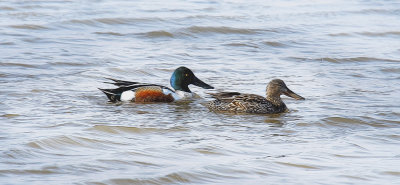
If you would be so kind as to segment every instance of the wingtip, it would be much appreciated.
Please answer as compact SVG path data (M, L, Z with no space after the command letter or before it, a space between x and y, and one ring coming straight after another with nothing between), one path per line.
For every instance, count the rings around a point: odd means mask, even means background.
M97 88L104 93L106 95L110 102L115 102L119 101L119 98L120 96L116 94L113 92L112 93L112 89L105 89Z
M106 77L103 78L106 79L113 81L117 81L117 80L112 78Z
M116 93L111 92L110 89L104 89L98 88L99 90L106 94L116 95L114 94Z
M143 84L145 83L136 82L121 80L116 79L107 77L105 77L103 78L111 81L113 82L102 82L108 84L112 84L120 87L127 86L129 86L137 84Z

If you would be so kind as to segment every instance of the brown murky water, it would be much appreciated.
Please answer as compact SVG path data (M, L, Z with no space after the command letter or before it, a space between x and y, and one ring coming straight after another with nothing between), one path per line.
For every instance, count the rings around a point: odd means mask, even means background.
M311 1L307 0L293 1L123 1L99 0L77 1L0 1L0 144L0 184L248 184L398 184L400 176L400 4L396 1ZM267 82L274 78L282 78L292 90L304 97L306 102L284 98L290 112L272 116L216 114L209 111L200 104L209 99L204 89L191 87L193 91L206 98L194 101L165 104L110 104L97 87L112 87L101 82L107 77L169 85L169 78L173 70L182 65L191 68L199 78L220 90L245 92L263 95Z

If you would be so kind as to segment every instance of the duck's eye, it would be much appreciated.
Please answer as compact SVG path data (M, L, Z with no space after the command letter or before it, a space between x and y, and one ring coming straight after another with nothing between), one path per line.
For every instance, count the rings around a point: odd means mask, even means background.
M190 74L185 74L186 77L190 76L188 75Z

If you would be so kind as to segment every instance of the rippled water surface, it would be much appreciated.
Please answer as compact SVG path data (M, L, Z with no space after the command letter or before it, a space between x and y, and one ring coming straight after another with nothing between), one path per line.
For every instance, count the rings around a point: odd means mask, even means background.
M309 184L398 184L400 176L400 1L351 1L339 0L317 1L306 0L294 1L134 1L108 0L32 1L13 0L0 2L0 180L0 184ZM274 78L282 78L293 91L306 98L304 102L283 98L290 111L279 115L235 115L210 113L202 104L210 99L205 92L211 92L194 86L190 88L204 98L193 101L164 104L107 103L107 99L97 88L113 87L103 83L105 77L169 85L170 74L179 66L188 66L202 80L217 88L211 91L238 91L264 95L267 83Z

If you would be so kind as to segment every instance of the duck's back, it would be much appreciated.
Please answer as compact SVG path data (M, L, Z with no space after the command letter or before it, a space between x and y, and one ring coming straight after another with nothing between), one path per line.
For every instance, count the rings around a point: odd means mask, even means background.
M285 104L277 105L279 106L273 104L264 97L258 95L252 94L244 94L236 92L223 92L221 93L214 93L210 95L216 100L209 102L206 106L212 111L225 112L242 113L246 113L269 114L285 112L286 108Z

